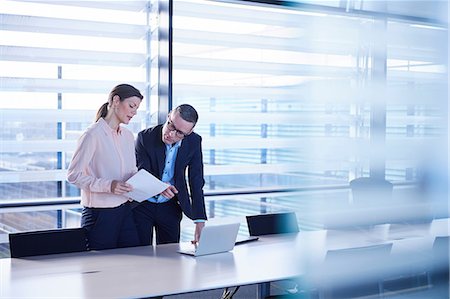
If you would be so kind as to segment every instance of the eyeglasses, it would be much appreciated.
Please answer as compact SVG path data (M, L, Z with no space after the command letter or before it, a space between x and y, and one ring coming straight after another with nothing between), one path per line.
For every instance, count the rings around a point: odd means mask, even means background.
M177 137L182 138L183 138L190 134L189 133L185 133L177 129L174 125L170 118L171 117L168 117L167 122L167 129L170 131L175 131Z

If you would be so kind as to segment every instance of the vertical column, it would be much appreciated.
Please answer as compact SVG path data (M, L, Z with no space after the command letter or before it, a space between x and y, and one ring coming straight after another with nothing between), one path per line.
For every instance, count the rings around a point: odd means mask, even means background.
M209 201L209 217L211 218L215 217L215 202L216 201L213 200ZM216 161L215 157L216 151L215 149L210 149L209 152L209 164L211 165L215 165ZM215 137L216 135L216 124L214 123L210 123L209 128L209 133L210 137ZM211 97L210 102L210 111L215 113L216 109L216 99ZM208 176L209 187L211 191L215 189L215 180L211 177L213 176Z
M159 99L158 108L158 123L164 123L168 113L172 108L172 43L173 37L172 30L173 0L158 0L158 7L159 18L158 37L159 50L158 57L158 74L159 78L158 83L158 95Z
M59 198L65 196L65 181L57 181L57 197ZM57 169L64 169L63 152L58 150L57 155L57 166L56 164ZM63 227L63 210L57 210L57 227L59 228ZM62 122L58 120L57 125L57 140L62 140L63 134ZM62 111L62 93L59 91L57 95L57 109ZM58 66L58 79L62 79L62 66Z
M145 69L146 75L146 81L145 96L144 100L145 102L146 114L143 126L147 127L151 125L151 107L152 83L151 79L152 63L152 58L151 45L153 38L152 32L154 24L157 22L152 22L152 17L157 18L157 14L153 12L153 8L152 1L148 1L146 8L146 23L147 27L146 38L146 65Z
M262 123L261 126L261 132L260 137L266 139L268 136L268 124L266 123ZM266 99L262 99L261 102L261 113L267 113L268 111L268 100ZM261 151L261 164L267 164L267 150L266 148L262 148Z
M268 136L268 124L266 123L261 123L261 130L260 137L265 140ZM267 148L262 148L260 153L261 157L260 160L260 164L267 164ZM266 99L261 99L261 111L262 115L268 112L268 100ZM261 213L266 213L267 211L266 205L267 199L266 197L261 197L260 202L260 209ZM265 174L260 174L260 179L259 177L261 187L265 185L264 180ZM263 116L262 119L266 119Z
M386 133L386 87L387 65L387 51L386 47L387 23L387 19L380 19L375 21L374 26L374 41L372 63L371 82L370 86L371 102L370 140L370 146L371 150L370 157L370 177L384 179L386 163L385 159Z
M358 47L356 57L356 70L357 76L355 80L355 87L358 93L350 104L350 114L353 118L353 121L350 125L350 133L349 137L354 140L358 150L351 158L351 161L353 165L349 170L348 180L350 181L363 175L365 170L365 164L362 157L363 152L361 148L366 137L370 140L370 133L365 126L365 106L367 102L366 96L370 94L367 90L370 81L372 57L371 49L373 36L372 31L374 24L370 23L364 23L359 26L358 32L359 38Z

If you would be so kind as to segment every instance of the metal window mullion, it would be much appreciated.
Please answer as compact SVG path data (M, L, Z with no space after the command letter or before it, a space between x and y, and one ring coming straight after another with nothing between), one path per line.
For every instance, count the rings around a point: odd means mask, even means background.
M158 33L158 42L159 46L158 61L159 61L158 74L159 78L158 83L158 123L164 123L168 113L172 107L172 44L173 38L172 29L173 7L173 0L159 0L158 3L159 22Z

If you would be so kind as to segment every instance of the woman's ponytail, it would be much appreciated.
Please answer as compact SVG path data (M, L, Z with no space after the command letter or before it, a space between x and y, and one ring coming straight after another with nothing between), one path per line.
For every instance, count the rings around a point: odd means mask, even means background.
M106 116L108 111L108 107L109 103L107 102L105 103L101 106L97 112L95 122L96 122L101 118L102 118Z

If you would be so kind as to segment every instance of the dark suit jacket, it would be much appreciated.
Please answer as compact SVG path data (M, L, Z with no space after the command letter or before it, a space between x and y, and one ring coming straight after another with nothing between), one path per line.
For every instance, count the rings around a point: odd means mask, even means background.
M192 133L183 139L177 154L174 173L174 186L178 189L177 199L185 215L194 220L199 219L207 219L205 208L203 189L204 183L202 150L201 145L202 137L196 133ZM136 151L137 165L138 169L145 169L156 177L161 180L164 168L166 152L165 144L162 140L162 124L139 132L136 143ZM186 178L186 169L187 167L190 195L189 196Z

